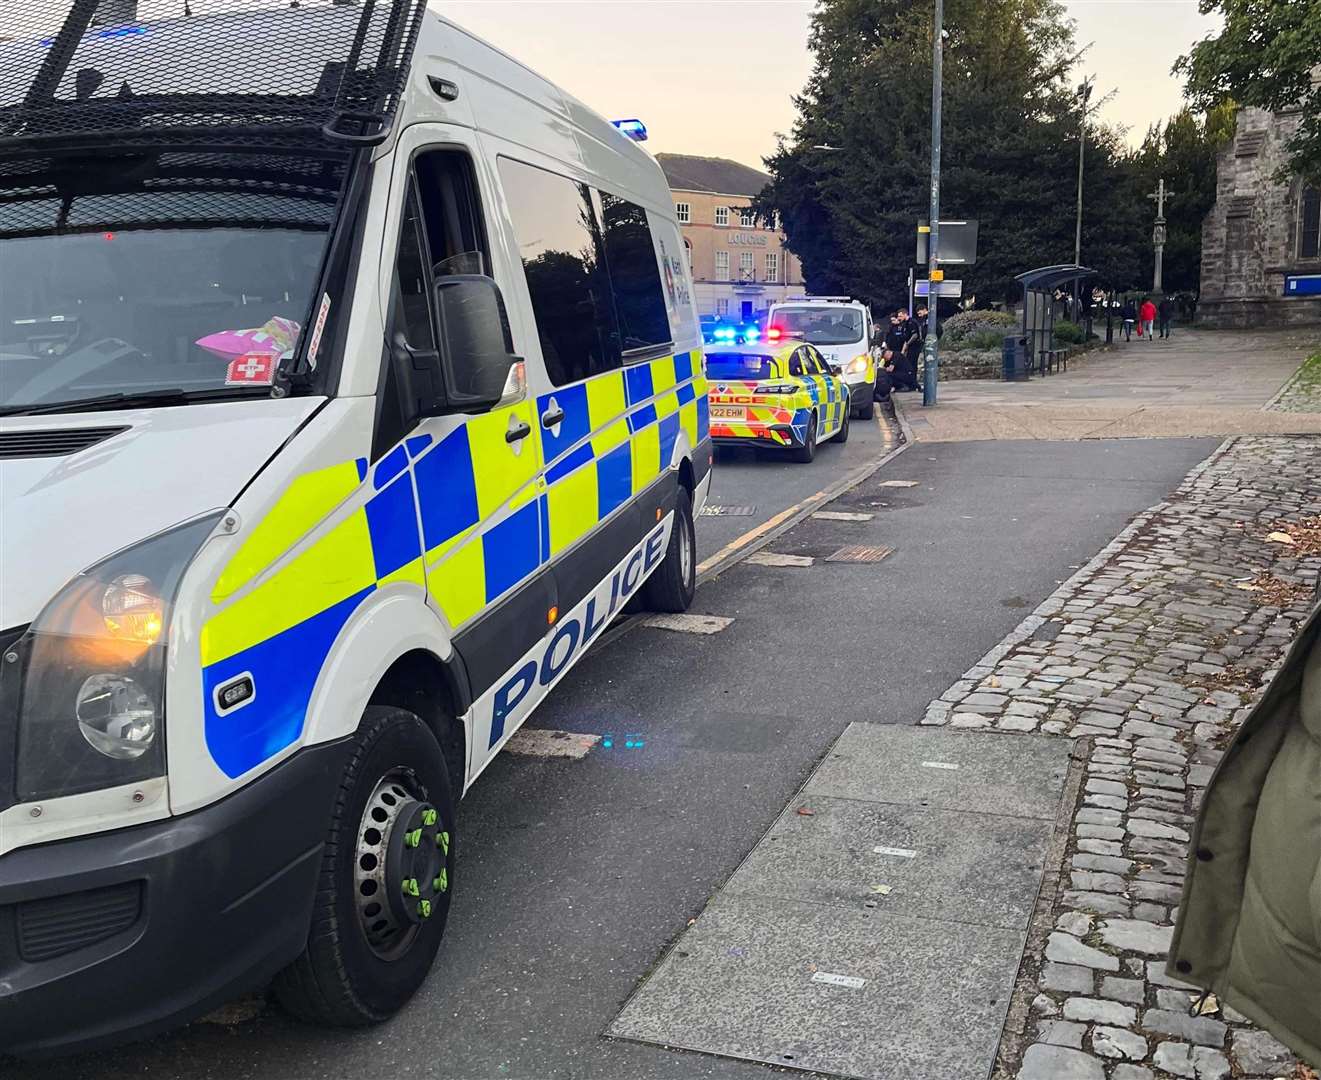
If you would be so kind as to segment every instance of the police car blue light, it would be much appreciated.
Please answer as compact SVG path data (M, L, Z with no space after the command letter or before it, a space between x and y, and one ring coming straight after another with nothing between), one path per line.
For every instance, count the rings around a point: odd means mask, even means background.
M612 121L614 126L629 138L635 141L647 141L647 129L641 120L635 119L625 119Z

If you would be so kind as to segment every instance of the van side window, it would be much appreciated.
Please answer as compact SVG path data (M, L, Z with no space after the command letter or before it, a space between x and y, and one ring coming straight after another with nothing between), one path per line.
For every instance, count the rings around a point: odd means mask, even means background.
M620 197L601 191L600 195L607 267L610 277L624 355L669 344L672 339L663 293L658 263L646 212L642 207Z
M565 177L502 157L498 164L526 278L546 368L552 382L558 387L620 366L620 346L602 249L601 235L589 188Z
M421 217L416 199L411 190L404 210L395 269L394 296L394 321L396 330L402 332L408 344L416 350L435 350L434 335L431 319L429 279L426 268L426 253L423 239Z

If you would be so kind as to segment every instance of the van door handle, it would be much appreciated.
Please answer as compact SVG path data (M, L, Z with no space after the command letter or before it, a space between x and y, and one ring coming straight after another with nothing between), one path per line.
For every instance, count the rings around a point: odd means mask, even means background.
M513 444L520 441L528 436L532 430L530 424L525 421L520 420L511 423L505 434L505 439L507 443Z
M564 410L558 406L553 406L545 412L541 414L540 420L543 427L549 429L560 423L564 420L565 416Z

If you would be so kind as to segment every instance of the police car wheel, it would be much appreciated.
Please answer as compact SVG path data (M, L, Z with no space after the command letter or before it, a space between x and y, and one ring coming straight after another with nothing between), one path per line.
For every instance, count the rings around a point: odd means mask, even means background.
M842 444L847 442L849 434L850 422L850 412L845 410L842 416L841 425L839 430L833 437L832 441L838 444Z
M307 944L303 953L275 979L274 989L282 1005L294 1015L317 1024L348 1027L383 1022L405 1004L427 976L444 932L453 888L455 849L453 803L444 756L432 731L415 714L398 708L373 706L366 709L338 790L323 856Z
M816 417L812 416L809 421L804 443L792 451L793 460L802 463L809 463L814 460L816 450L817 434L817 424Z
M650 611L678 613L686 611L691 604L695 591L696 552L691 500L686 488L680 486L677 492L673 525L668 546L664 558L648 579L643 590L643 604Z

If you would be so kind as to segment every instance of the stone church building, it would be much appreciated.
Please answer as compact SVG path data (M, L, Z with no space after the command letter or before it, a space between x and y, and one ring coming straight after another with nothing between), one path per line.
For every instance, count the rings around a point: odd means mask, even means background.
M1234 138L1220 150L1218 158L1217 199L1203 223L1200 303L1197 314L1198 324L1216 327L1250 327L1321 323L1321 292L1308 292L1321 285L1321 190L1294 177L1281 184L1274 175L1287 160L1286 144L1302 123L1301 110L1272 113L1254 107L1239 110Z

